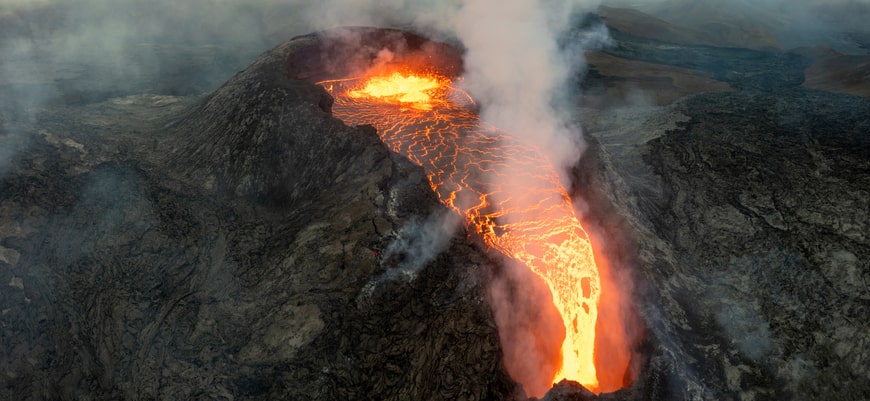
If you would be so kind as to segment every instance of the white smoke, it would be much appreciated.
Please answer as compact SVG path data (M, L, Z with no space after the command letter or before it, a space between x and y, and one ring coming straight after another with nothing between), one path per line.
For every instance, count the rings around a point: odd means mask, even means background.
M396 282L412 283L417 277L419 272L436 258L450 246L450 242L463 223L461 217L451 210L442 209L423 218L412 218L405 223L381 255L390 267L386 271L370 280L363 288L357 300L359 305L368 305L376 291L383 283Z
M582 5L587 10L594 6L589 2L561 1L522 1L502 2L494 0L469 0L460 8L453 27L458 37L468 50L464 61L466 70L464 86L481 106L482 118L496 126L505 128L514 136L541 149L561 172L575 163L582 149L579 128L571 124L565 110L554 101L582 66L578 53L565 53L558 40L570 27L571 19Z
M430 215L421 221L413 219L405 224L398 232L396 238L388 246L383 255L384 259L401 259L397 266L387 271L383 278L390 279L398 277L403 277L410 281L414 279L419 271L431 262L440 254L448 248L450 240L455 234L462 223L461 217L451 210L445 209Z

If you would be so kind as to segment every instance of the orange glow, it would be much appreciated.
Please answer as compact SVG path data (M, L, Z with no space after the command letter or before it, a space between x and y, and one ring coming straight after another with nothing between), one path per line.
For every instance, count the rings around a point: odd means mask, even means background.
M421 110L431 110L435 101L432 94L448 85L450 81L443 77L433 75L429 76L405 75L395 72L387 76L377 76L367 80L365 85L360 88L347 91L347 96L354 99L375 98L385 101L393 100Z
M541 341L561 341L560 359L552 362L552 372L541 372L544 377L532 383L516 377L530 395L540 397L556 382L566 379L576 381L597 394L601 388L610 391L622 388L622 372L609 372L604 376L597 374L595 363L596 326L602 286L589 237L576 216L570 199L555 170L537 150L521 143L503 131L484 124L469 106L467 95L455 96L458 91L447 77L429 74L393 74L372 77L335 80L320 82L334 97L333 115L351 124L370 124L376 127L383 142L395 152L403 155L424 168L431 186L445 205L465 217L469 231L476 234L489 247L525 265L546 283L552 295L552 302L561 315L565 337L541 339ZM599 378L616 377L619 383L599 383Z

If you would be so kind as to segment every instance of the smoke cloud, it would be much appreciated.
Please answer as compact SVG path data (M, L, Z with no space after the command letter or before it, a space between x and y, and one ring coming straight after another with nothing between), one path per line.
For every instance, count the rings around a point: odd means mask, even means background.
M559 311L554 307L551 293L545 282L527 267L505 258L499 271L491 277L488 292L488 301L491 306L502 346L505 366L512 378L520 383L528 396L541 397L551 388L554 372L559 368L561 361L561 345L565 338L565 331Z
M357 299L358 303L367 305L371 302L371 298L382 284L396 281L410 283L416 279L419 272L449 247L450 241L463 223L461 217L451 210L442 209L424 218L412 218L405 223L381 255L389 267L386 271L370 280L365 286Z
M449 210L444 209L421 220L412 220L406 223L398 233L396 239L389 244L383 255L385 259L395 259L400 260L396 268L387 271L383 278L389 279L401 276L413 281L418 272L440 254L447 249L450 240L454 235L462 223L461 217Z
M565 52L558 40L569 28L572 16L581 9L588 10L593 8L591 2L551 1L526 1L502 2L491 0L476 0L466 2L456 15L454 28L458 37L468 50L464 61L466 70L464 86L481 105L482 118L499 127L503 127L522 140L543 150L561 173L577 161L583 147L578 128L570 123L565 110L559 107L554 101L582 64L579 52Z
M606 42L606 28L596 27L584 36L569 36L580 14L594 9L597 4L589 1L526 1L502 2L491 0L466 1L453 19L452 29L467 50L464 60L465 73L462 86L479 102L482 120L506 130L513 137L539 150L552 165L565 188L570 187L569 171L579 161L584 145L580 127L573 123L566 99L577 93L575 77L584 69L583 47ZM561 349L566 331L561 316L553 304L553 296L541 279L524 266L506 262L502 272L491 281L489 300L499 330L506 369L530 396L541 397L551 387L554 376L561 366ZM501 195L494 203L504 202L522 210L534 206L515 203L529 191L535 191L542 182L521 182L523 165L507 165L487 179ZM522 218L531 218L524 211ZM499 221L510 224L518 221Z

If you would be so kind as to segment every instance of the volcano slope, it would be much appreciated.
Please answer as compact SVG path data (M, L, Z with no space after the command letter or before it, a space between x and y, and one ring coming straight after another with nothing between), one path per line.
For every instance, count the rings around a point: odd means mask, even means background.
M415 254L385 251L393 244L417 238L427 216L442 211L421 170L388 151L370 127L348 127L330 116L331 99L310 81L327 78L303 73L338 64L320 54L321 36L305 36L277 46L205 98L130 94L87 104L59 104L37 112L34 121L4 111L0 121L0 399L203 399L228 400L321 399L514 399L520 392L502 369L498 334L482 288L498 267L460 231L432 258L409 270ZM865 99L801 88L805 60L795 55L659 43L616 33L619 44L607 56L694 70L726 83L733 91L698 94L666 105L580 110L591 144L576 171L575 189L592 237L599 239L608 262L631 277L645 334L643 369L630 388L601 398L617 400L867 399L870 316L868 217L870 107ZM545 399L573 400L594 398L570 383L561 383ZM605 86L620 79L603 70L583 84ZM420 37L400 33L404 44L420 44Z
M287 78L287 59L310 39L303 38L272 49L204 100L146 95L117 98L88 105L60 106L41 112L34 125L5 115L0 136L5 150L17 146L3 167L0 196L0 325L0 399L212 399L216 400L333 399L508 399L515 391L512 382L501 372L498 334L479 287L492 265L459 231L430 260L414 259L420 266L403 263L418 257L388 244L401 240L415 242L415 229L440 207L421 170L389 152L371 128L352 128L329 116L330 97L318 86Z
M664 43L613 31L618 44L605 51L609 56L696 70L728 84L734 90L697 94L663 106L637 105L603 110L587 108L580 113L593 147L581 164L597 166L578 170L578 191L604 186L608 198L591 203L615 207L625 226L612 225L603 232L630 232L635 245L621 254L637 256L625 264L638 266L636 282L643 288L637 302L657 346L648 362L646 383L653 399L718 399L741 400L776 399L870 399L870 377L865 367L870 361L870 345L865 334L870 331L870 168L870 101L866 98L807 89L801 85L809 60L797 54ZM604 72L587 80L587 86L610 85Z

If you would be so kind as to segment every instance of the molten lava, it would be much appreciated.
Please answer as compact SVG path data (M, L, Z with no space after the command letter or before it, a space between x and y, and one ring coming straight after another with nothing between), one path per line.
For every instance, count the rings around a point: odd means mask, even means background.
M382 101L408 105L420 110L431 110L435 101L432 94L451 84L446 77L432 76L423 77L415 75L404 75L396 71L388 76L377 76L367 80L365 85L361 88L348 91L347 96L354 99L376 98Z
M333 112L335 116L351 124L370 124L376 127L383 142L395 152L403 155L424 168L431 186L443 203L465 217L470 232L476 233L487 246L527 266L547 284L552 294L552 302L561 314L565 335L561 348L561 361L556 361L547 386L562 379L575 380L596 393L601 389L595 363L596 328L601 284L589 238L576 216L570 199L555 170L538 151L521 143L504 132L481 122L471 106L469 97L451 85L451 79L435 74L393 72L370 77L333 80L320 82L335 98ZM604 389L613 390L624 385L621 381L617 385L601 383Z

